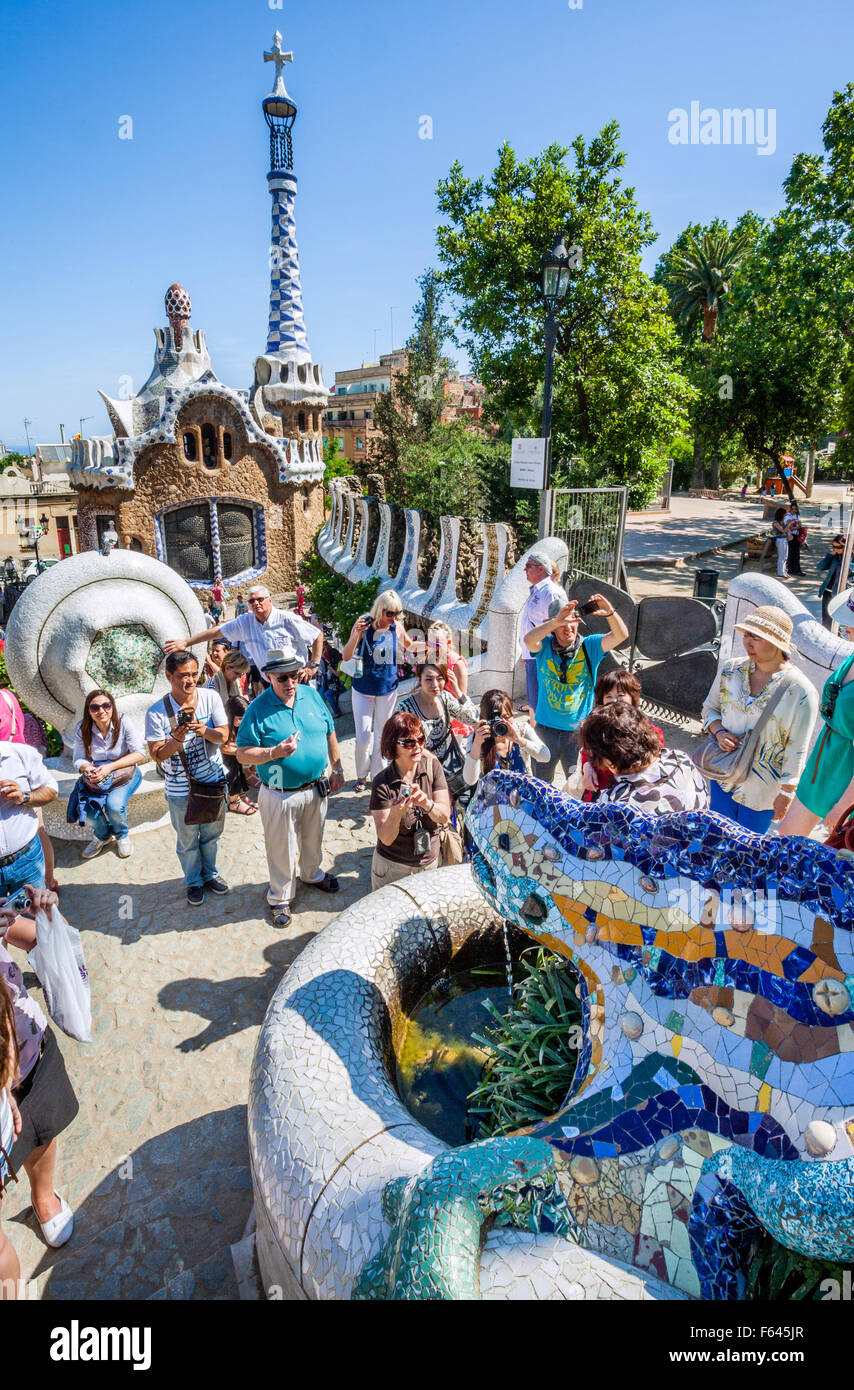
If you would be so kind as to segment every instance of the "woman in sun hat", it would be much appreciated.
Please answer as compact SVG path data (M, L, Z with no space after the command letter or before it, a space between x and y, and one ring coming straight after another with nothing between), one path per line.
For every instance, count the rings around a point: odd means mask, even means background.
M854 800L854 653L830 675L823 688L820 705L823 726L798 784L795 798L780 826L780 834L808 836L821 819L832 830ZM827 615L839 624L849 642L854 642L854 588L848 588L830 601Z
M771 605L758 607L735 627L742 633L746 656L722 662L703 708L703 726L714 737L723 752L735 751L742 739L754 729L772 700L773 709L764 723L752 763L743 781L728 793L716 781L711 781L711 809L760 835L788 812L803 767L818 708L817 694L806 676L790 663L793 623L784 610Z

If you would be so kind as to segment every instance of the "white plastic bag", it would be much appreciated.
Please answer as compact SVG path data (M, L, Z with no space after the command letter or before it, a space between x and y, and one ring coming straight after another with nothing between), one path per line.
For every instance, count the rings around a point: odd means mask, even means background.
M83 1042L91 1042L91 998L89 981L79 931L65 920L57 907L52 907L50 916L40 909L35 917L37 944L29 953L29 959L43 988L48 1011L53 1021L69 1036Z

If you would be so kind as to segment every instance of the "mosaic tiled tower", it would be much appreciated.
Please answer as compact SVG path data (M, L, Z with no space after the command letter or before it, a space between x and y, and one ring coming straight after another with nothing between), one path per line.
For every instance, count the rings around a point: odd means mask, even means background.
M305 327L294 211L298 179L293 170L292 130L298 108L284 87L283 68L294 56L282 49L281 35L277 30L271 50L264 53L264 59L275 63L276 75L273 91L263 100L262 107L270 133L270 169L267 178L272 198L272 228L269 252L271 277L268 334L265 354L256 360L252 402L254 411L269 430L277 418L281 420L281 432L286 439L317 440L321 449L320 413L328 400L320 366L313 364Z

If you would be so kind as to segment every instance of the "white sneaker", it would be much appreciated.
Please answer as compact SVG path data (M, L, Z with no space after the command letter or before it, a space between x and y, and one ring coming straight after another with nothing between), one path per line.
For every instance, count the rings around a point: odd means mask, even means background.
M111 842L114 837L110 836L107 840L103 841L93 838L90 844L85 847L82 852L83 858L90 859L95 857Z
M133 846L129 836L125 836L116 842L116 850L119 857L126 859L132 855L133 851Z

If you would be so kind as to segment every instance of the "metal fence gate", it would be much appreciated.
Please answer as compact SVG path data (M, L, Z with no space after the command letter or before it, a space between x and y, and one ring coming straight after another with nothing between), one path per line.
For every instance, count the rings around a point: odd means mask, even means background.
M580 571L618 586L621 581L623 544L627 504L627 487L605 487L549 490L545 535L559 537L567 546L569 553L567 571Z

